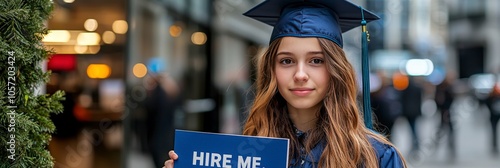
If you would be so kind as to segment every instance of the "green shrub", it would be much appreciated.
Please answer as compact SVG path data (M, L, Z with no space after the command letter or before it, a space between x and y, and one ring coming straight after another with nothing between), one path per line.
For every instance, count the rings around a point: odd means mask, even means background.
M47 60L51 52L44 47L41 42L42 38L47 32L44 23L49 17L53 7L52 0L0 0L0 112L0 144L1 148L0 157L0 167L11 167L15 168L22 167L53 167L53 160L48 150L47 145L51 138L51 134L55 128L50 118L50 113L58 113L62 111L62 104L59 102L63 99L64 93L59 91L52 95L40 94L36 88L41 86L48 81L49 72L44 72L41 67L42 61Z

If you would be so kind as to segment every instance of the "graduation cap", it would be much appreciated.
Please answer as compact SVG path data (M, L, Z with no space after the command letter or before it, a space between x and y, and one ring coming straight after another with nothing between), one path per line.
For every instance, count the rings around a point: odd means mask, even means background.
M362 25L362 65L363 93L364 117L365 125L372 130L371 108L370 99L369 78L368 41L368 33L366 28L366 24L371 21L379 19L379 17L367 10L346 0L266 0L255 7L244 13L244 15L262 22L274 27L271 36L270 43L278 38L287 36L298 37L316 37L328 39L343 48L342 33Z

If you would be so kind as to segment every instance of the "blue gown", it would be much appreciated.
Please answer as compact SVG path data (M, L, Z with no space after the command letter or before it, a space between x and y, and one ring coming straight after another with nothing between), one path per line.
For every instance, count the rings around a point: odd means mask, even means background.
M397 152L395 148L389 145L380 142L372 138L369 138L370 143L375 149L379 164L379 168L400 168L404 167L402 161ZM297 161L294 159L291 160L291 165L295 165L288 168L317 168L319 159L322 153L324 148L324 144L318 143L311 151L310 157L302 157L299 164L295 164Z

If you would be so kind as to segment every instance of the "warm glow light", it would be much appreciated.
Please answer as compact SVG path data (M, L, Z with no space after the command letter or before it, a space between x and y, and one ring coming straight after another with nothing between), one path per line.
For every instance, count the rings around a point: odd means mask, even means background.
M83 53L87 52L88 48L88 46L86 45L75 45L74 48L75 52L79 54L83 54Z
M96 79L104 79L109 77L111 73L111 69L108 65L104 64L90 64L87 68L87 74L89 78Z
M197 32L193 33L191 37L192 43L197 45L201 45L205 44L205 43L207 39L207 37L205 33L201 32Z
M87 53L91 54L95 54L99 52L100 48L100 45L96 45L94 46L89 46L88 49Z
M108 44L112 44L115 40L116 36L115 35L112 31L105 31L102 36L102 39L104 43Z
M126 33L128 29L128 25L126 21L122 20L117 20L113 22L112 26L112 30L117 34L124 34Z
M70 32L66 30L49 30L47 35L45 35L42 41L45 42L59 42L64 43L69 41L71 37Z
M84 23L84 28L88 31L94 31L96 30L98 26L98 22L94 19L87 19Z
M76 0L63 0L63 2L68 3L72 3Z
M409 83L409 79L408 76L404 75L400 73L395 73L393 76L393 85L396 90L404 90L408 87Z
M85 45L47 45L47 47L49 47L57 54L94 54L98 53L100 49L100 45L93 45L89 46Z
M144 77L147 73L147 67L142 63L138 63L134 65L133 69L133 73L136 77L140 78Z
M92 32L83 32L85 33L80 33L77 37L77 44L80 45L99 45L100 39L100 35L96 33Z
M170 25L169 31L171 36L173 37L177 37L181 34L182 30L182 29L181 27L176 25L172 25L171 27Z

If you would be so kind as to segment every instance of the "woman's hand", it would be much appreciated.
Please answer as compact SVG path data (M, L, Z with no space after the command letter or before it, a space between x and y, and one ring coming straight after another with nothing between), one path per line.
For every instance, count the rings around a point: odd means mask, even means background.
M174 166L174 161L178 159L178 155L172 150L170 151L169 152L169 157L172 159L167 160L164 164L164 168L173 168Z

